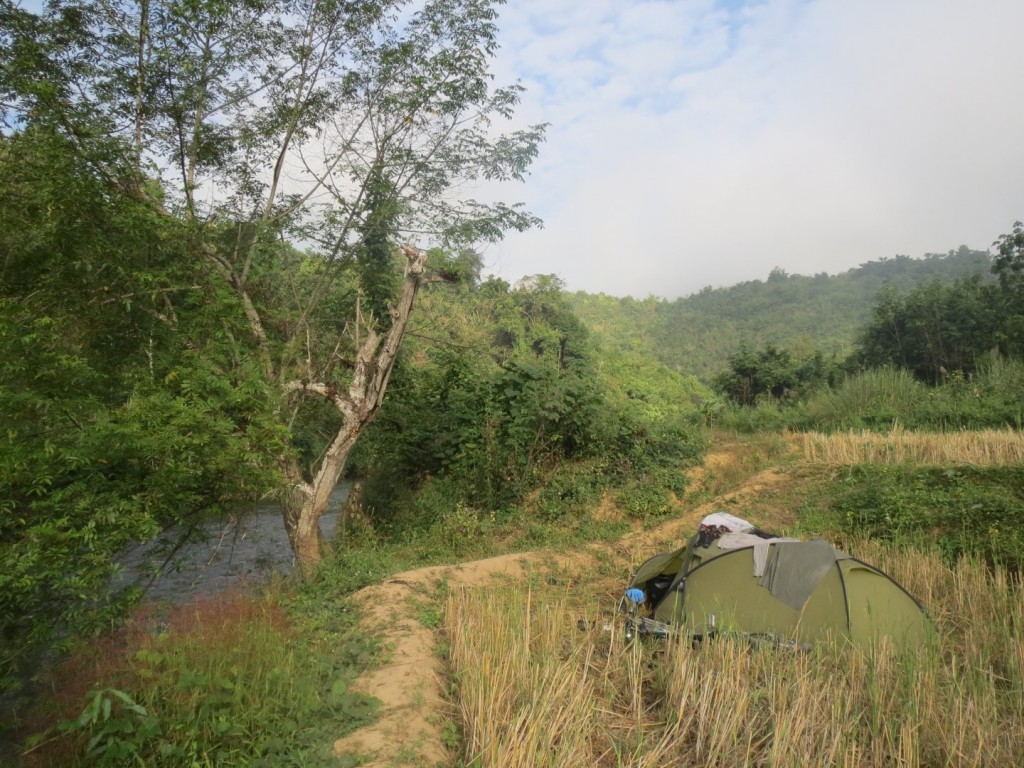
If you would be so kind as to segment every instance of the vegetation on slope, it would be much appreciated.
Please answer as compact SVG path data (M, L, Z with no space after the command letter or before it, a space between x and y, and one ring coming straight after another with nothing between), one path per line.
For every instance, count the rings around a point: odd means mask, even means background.
M695 380L679 376L648 358L632 358L625 353L609 354L596 344L565 301L556 280L538 277L533 284L514 288L499 280L456 286L437 286L427 292L390 397L355 456L365 473L362 501L375 521L389 535L407 539L447 525L456 508L462 520L507 519L525 506L536 518L569 526L600 502L606 492L613 493L632 518L654 518L670 509L670 494L682 491L681 468L696 461L702 448L700 403L705 390Z
M541 127L496 138L484 116L509 117L520 91L490 88L487 66L495 35L493 3L428 3L414 18L388 13L393 3L315 4L304 20L288 4L114 3L33 13L6 3L0 14L0 172L0 421L0 692L16 689L59 639L85 647L49 680L74 699L39 715L39 728L65 718L26 759L30 764L307 765L328 759L325 741L370 716L373 704L347 687L372 650L354 634L344 596L400 568L545 545L611 539L665 518L688 504L685 474L706 446L705 424L776 432L761 443L785 443L782 429L1020 429L1024 420L1024 230L1020 224L997 241L997 256L962 249L940 256L873 261L838 277L784 274L674 301L567 296L552 276L481 282L472 242L536 223L517 207L460 202L454 194L468 178L519 178L535 155ZM955 616L1019 618L1019 583L1000 569L1020 564L1024 543L1014 523L1023 498L1019 460L997 468L945 458L927 466L884 466L862 459L829 475L807 469L814 488L781 500L800 513L799 527L938 547L946 559L910 586L928 592L945 633L918 673L882 654L850 666L845 699L823 699L821 677L839 658L753 659L728 649L662 659L675 678L645 678L651 657L622 648L629 701L608 704L631 724L603 742L565 740L563 759L696 759L716 753L785 763L811 749L855 762L948 762L974 748L1010 764L1020 761L1020 726L1020 642L997 632L965 635ZM138 591L110 592L119 549L173 525L186 535L206 518L277 490L309 583L193 607L157 621L138 619L97 652L97 632L121 622ZM354 120L330 162L353 186L342 192L314 173L323 195L285 197L277 183L293 143ZM325 498L353 443L377 414L353 456L364 490L327 562L315 522ZM523 688L549 720L521 731L539 744L555 721L618 729L569 703L557 712ZM414 249L403 279L394 242L403 230L441 232L426 273ZM684 679L749 705L750 731L677 686ZM468 754L502 746L500 735L472 735L466 713ZM397 350L419 288L423 305L400 356ZM723 663L762 681L746 690L717 667ZM498 609L532 624L532 611L507 603ZM232 43L196 47L212 28ZM575 664L618 653L598 644ZM832 718L811 734L812 710ZM316 29L324 45L298 44ZM410 301L392 311L400 284ZM880 551L898 571L909 561ZM604 687L621 672L603 669Z
M962 247L946 254L930 254L918 260L905 256L868 262L839 275L792 276L776 268L766 280L753 280L725 288L707 288L695 294L673 300L650 297L643 300L576 293L569 298L582 320L612 347L650 352L672 369L707 382L727 364L728 356L745 344L753 348L768 345L789 349L799 358L817 351L844 359L851 351L858 334L869 320L879 292L885 286L900 293L922 284L937 280L944 283L976 274L990 277L991 254Z
M234 591L173 608L138 609L120 630L78 645L51 673L52 694L22 716L21 729L32 734L19 765L28 767L119 766L336 766L340 763L330 752L333 740L374 718L379 701L350 687L360 672L376 662L381 649L356 629L358 615L337 592L325 591L321 583L318 591L280 585L245 593Z

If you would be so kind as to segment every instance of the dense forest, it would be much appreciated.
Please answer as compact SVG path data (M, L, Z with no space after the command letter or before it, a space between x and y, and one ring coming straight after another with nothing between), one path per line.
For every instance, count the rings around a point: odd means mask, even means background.
M496 10L490 2L428 2L412 14L397 13L403 3L135 3L49 4L38 14L5 0L0 6L0 405L4 428L0 450L0 626L3 672L23 664L54 635L102 625L138 596L135 590L112 596L107 588L121 547L175 525L187 538L204 520L268 497L280 502L284 527L301 570L310 574L330 548L317 525L354 444L381 406L419 290L458 271L405 242L412 232L423 233L449 254L537 222L522 206L466 200L455 192L472 180L519 181L538 150L543 125L503 133L497 128L512 115L522 89L491 82Z
M611 346L626 349L643 349L677 372L692 375L706 382L725 366L728 356L744 344L751 346L775 345L802 354L817 350L844 358L852 351L858 333L868 321L881 289L904 292L931 281L949 282L976 274L991 282L991 254L962 246L945 254L927 254L917 259L905 255L869 261L842 274L791 275L776 267L765 280L752 280L724 288L706 288L694 295L673 299L650 297L644 300L575 293L570 298L581 319Z

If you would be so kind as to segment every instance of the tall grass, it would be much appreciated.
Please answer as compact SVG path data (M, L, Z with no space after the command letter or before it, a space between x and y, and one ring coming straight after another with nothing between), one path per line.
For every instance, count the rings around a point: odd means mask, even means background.
M912 432L896 426L886 434L864 431L826 434L818 432L810 432L803 435L804 458L812 462L839 465L849 465L865 463L899 464L904 463L941 465L948 464L963 464L979 466L999 466L1024 464L1024 433L1012 430L982 430L939 433Z
M892 367L868 370L848 377L836 386L824 386L802 400L762 400L754 407L729 406L718 417L719 426L741 432L754 432L759 430L812 429L827 431L856 429L887 430L897 423L913 429L940 431L967 429L983 429L1024 428L1024 361L997 359L987 361L968 377L954 372L939 386L930 386L916 380L905 370Z
M826 428L846 428L892 424L908 414L915 413L923 399L928 398L929 388L916 380L904 369L882 368L870 370L847 378L837 387L826 387L818 391L805 408L805 419Z
M372 658L372 642L360 636L307 631L282 607L277 595L269 592L253 594L231 593L201 599L160 616L140 610L122 631L85 643L56 670L52 680L53 694L32 713L26 728L51 726L43 742L27 750L20 765L46 767L145 765L150 766L311 766L335 764L331 752L334 739L372 718L377 702L347 687Z
M829 643L801 653L771 648L753 649L743 641L719 639L695 649L685 642L626 642L620 632L578 631L566 594L553 589L464 591L450 595L446 623L464 733L466 765L478 766L805 766L1024 765L1024 650L1018 630L1024 625L1024 602L1019 578L968 559L947 567L935 553L919 550L899 551L864 542L855 554L878 563L924 599L939 630L933 643L907 654L884 644L867 651Z
M498 590L469 593L463 590L449 598L446 627L451 639L452 662L460 682L459 703L467 752L475 764L526 768L546 766L567 768L590 765L589 734L599 724L594 706L595 685L588 672L594 647L566 644L564 606L545 602L535 605L530 600L535 594L529 590L522 599L511 600L509 592Z

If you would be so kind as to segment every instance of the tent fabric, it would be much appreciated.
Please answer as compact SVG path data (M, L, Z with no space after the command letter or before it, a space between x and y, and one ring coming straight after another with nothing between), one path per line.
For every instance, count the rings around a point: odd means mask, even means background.
M740 549L753 546L753 576L760 577L764 574L768 559L771 544L781 542L798 542L798 539L783 537L764 538L755 534L743 533L736 534L725 534L715 541L719 549Z
M836 550L822 539L806 542L784 542L773 544L770 548L763 574L758 581L759 585L767 588L773 596L796 610L800 610L824 576L837 560L849 558L846 554Z
M824 541L770 543L764 576L754 577L754 546L723 550L715 541L701 547L696 535L686 547L654 556L640 566L628 587L643 589L652 619L672 625L694 635L722 631L774 636L781 640L807 643L841 637L864 647L886 637L899 647L916 647L935 631L921 605L888 575L870 565L837 550Z

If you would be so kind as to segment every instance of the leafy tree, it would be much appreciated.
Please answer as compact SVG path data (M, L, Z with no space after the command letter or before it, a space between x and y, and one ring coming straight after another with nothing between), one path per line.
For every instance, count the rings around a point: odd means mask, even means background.
M1003 351L1018 358L1024 358L1024 224L1019 221L1014 224L1012 232L1002 235L994 244L998 250L991 270L997 277L1002 290L1000 310L1004 319L999 334L998 340Z
M360 294L365 295L364 307L376 318L386 318L388 314L388 304L397 292L400 274L396 270L395 252L392 244L397 234L397 220L400 212L394 184L386 178L381 167L374 167L370 172L367 180L365 210L359 229L359 235L362 244L356 253L356 266Z
M729 356L729 368L714 378L715 389L741 405L754 405L760 397L766 396L777 399L798 397L821 385L835 383L840 371L834 357L828 358L818 350L801 360L794 358L789 350L778 348L770 344L759 350L741 342L740 348Z
M969 373L974 371L979 357L993 349L997 344L999 327L1002 321L996 300L998 296L995 287L984 283L977 275L949 284L933 281L922 285L904 295L891 288L881 292L870 323L862 331L855 363L865 367L899 366L909 369L918 379L938 383L954 371Z
M397 372L396 395L387 405L366 449L375 452L378 481L366 491L377 507L384 508L382 495L415 478L443 474L461 488L465 502L491 508L515 501L542 469L555 461L585 454L592 447L600 396L587 334L565 304L556 278L528 279L515 289L493 278L474 289L462 290L450 285L436 285L424 300L424 313L413 333L416 340L414 358Z
M700 451L698 406L706 392L694 381L668 370L649 355L600 347L575 315L558 278L544 274L522 280L514 287L494 277L477 286L434 284L424 292L403 363L397 370L388 401L358 450L356 461L372 468L362 496L385 532L397 536L432 525L415 511L442 502L446 509L458 501L465 510L503 510L523 506L547 519L597 501L606 489L618 489L623 510L640 517L667 509L669 490L681 490L681 468Z
M168 524L192 529L202 517L260 497L279 479L269 458L287 447L269 405L268 392L234 340L247 330L234 300L185 246L187 233L180 223L121 193L84 161L64 134L43 123L0 139L0 255L0 596L0 689L11 682L11 674L32 665L32 653L59 629L75 631L103 625L133 593L107 599L115 556L129 541L148 539Z
M488 65L494 52L498 0L429 0L412 11L396 0L356 3L321 0L258 0L243 4L153 0L83 3L54 0L40 17L3 2L0 29L6 44L0 86L8 135L43 124L66 140L84 164L113 191L176 224L172 236L206 278L217 301L208 309L223 327L213 332L254 379L293 445L307 440L310 450L283 449L275 455L285 525L301 567L308 571L322 555L317 522L355 441L381 405L419 289L427 279L424 252L409 246L387 253L387 240L416 231L447 247L460 248L536 222L518 206L484 204L457 196L467 179L512 180L520 178L537 152L541 126L499 136L493 125L512 114L520 88L492 88ZM353 305L352 264L373 311L359 316L337 312ZM405 259L404 275L395 295L386 276L389 258ZM334 409L329 432L323 434L322 402ZM170 312L189 299L164 293ZM316 422L318 430L296 431Z
M998 249L992 268L993 273L997 276L1002 287L1018 294L1024 294L1024 223L1017 221L1014 225L1012 231L999 237L993 244Z

